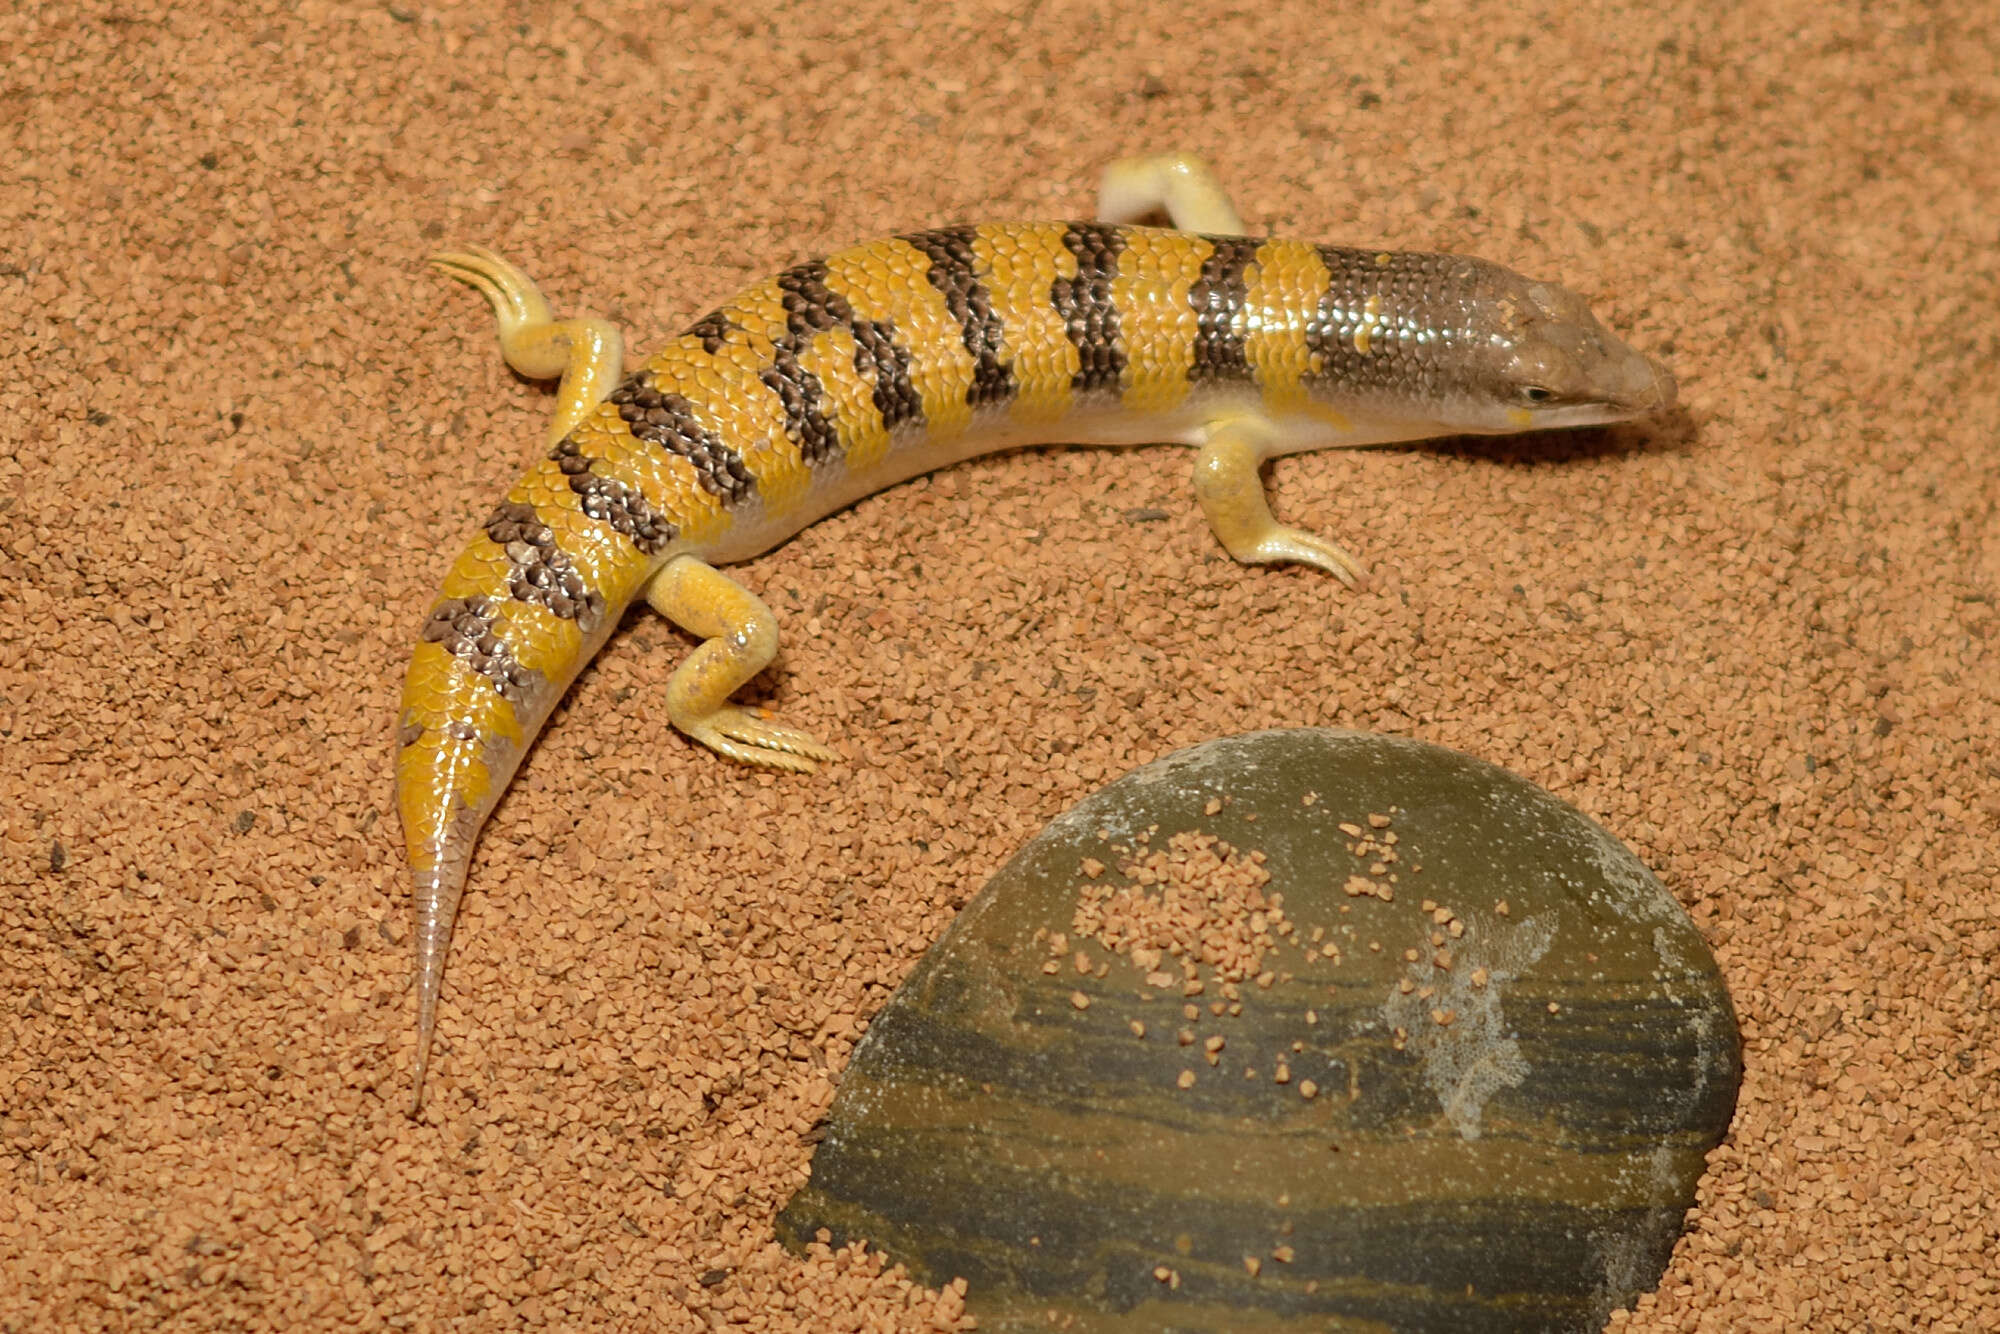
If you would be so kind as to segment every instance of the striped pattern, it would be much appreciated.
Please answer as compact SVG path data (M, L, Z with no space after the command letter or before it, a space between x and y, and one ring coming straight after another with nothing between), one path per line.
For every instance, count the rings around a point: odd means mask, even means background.
M446 908L427 948L441 953L474 839L540 724L655 571L679 553L723 560L756 553L842 503L912 475L980 452L1035 440L1090 439L1091 422L1118 421L1117 440L1183 436L1209 396L1290 413L1319 400L1322 429L1359 395L1381 392L1402 405L1434 383L1437 365L1481 295L1462 259L1372 253L1096 223L987 224L909 233L845 250L752 285L659 349L522 477L452 566L410 661L398 731L398 797L414 874ZM437 963L426 965L423 994L434 1007Z
M1062 245L1074 259L1074 276L1058 277L1051 285L1048 302L1064 324L1065 335L1076 352L1077 370L1072 374L1070 387L1075 394L1120 391L1128 360L1121 334L1120 309L1112 298L1112 288L1119 275L1119 259L1125 248L1125 229L1099 224L1077 224L1064 229Z
M1219 239L1202 262L1200 277L1190 291L1190 301L1197 319L1190 378L1199 381L1242 381L1251 378L1243 316L1249 302L1247 273L1255 262L1260 243L1243 239Z
M957 324L965 352L972 362L972 376L963 391L964 406L974 409L1009 401L1016 390L1011 364L1001 358L1006 342L1003 322L994 309L989 287L979 274L975 248L977 229L967 227L912 234L897 239L922 256L924 281L942 297L946 314ZM933 344L940 354L946 350Z
M1203 237L1168 230L1078 223L970 226L904 234L799 265L744 291L656 353L509 495L502 514L454 565L445 598L485 597L499 606L488 632L535 673L501 691L492 672L414 663L404 716L426 756L405 766L405 784L440 806L478 805L493 795L492 775L469 787L440 786L436 772L475 775L479 765L440 749L444 721L467 718L480 691L500 690L527 733L583 665L592 631L614 620L657 563L679 549L700 554L732 529L734 514L754 504L765 522L818 517L805 506L820 476L881 471L884 483L909 474L912 460L983 425L1061 432L1062 419L1084 405L1115 406L1140 417L1171 413L1205 390L1257 391L1271 407L1293 408L1318 386L1401 385L1412 376L1412 334L1444 335L1423 302L1456 259L1337 250L1290 241ZM441 813L419 813L420 855L434 860Z

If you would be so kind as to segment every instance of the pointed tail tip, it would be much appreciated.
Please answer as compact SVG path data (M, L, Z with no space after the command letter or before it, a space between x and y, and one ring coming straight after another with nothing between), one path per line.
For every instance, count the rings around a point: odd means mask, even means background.
M425 1080L431 1054L442 987L443 970L466 868L463 854L439 858L437 866L413 869L417 919L417 953L416 986L418 1002L417 1044L414 1062L410 1114L413 1118L421 1113Z
M411 1101L408 1114L413 1119L421 1116L428 1054L428 1036L420 1038L418 1054L414 1063Z
M425 1083L435 1032L437 989L434 979L420 976L419 985L420 995L416 1050L413 1065L412 1092L410 1115L415 1117L421 1114Z

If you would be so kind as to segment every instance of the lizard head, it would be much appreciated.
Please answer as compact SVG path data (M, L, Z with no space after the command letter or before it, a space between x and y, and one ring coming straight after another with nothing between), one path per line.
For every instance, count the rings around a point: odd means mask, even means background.
M1485 433L1503 433L1615 423L1663 411L1673 406L1677 391L1674 376L1663 364L1632 349L1600 323L1583 297L1558 285L1530 280L1496 265L1481 264L1481 298L1467 306L1468 353L1455 406L1463 416L1456 429Z

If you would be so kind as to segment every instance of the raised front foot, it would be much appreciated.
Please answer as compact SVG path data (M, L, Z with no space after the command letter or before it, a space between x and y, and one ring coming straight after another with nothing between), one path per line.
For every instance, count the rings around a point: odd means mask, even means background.
M1114 223L1130 223L1163 209L1175 228L1209 234L1242 235L1246 228L1211 166L1202 158L1185 152L1127 158L1113 162L1105 170L1100 193L1099 220Z
M771 721L767 714L731 703L730 696L774 659L778 643L775 616L759 598L732 579L690 555L670 560L647 585L646 598L653 608L704 641L676 671L667 686L669 717L677 728L718 753L742 762L806 773L815 771L818 762L837 760L839 754L809 734Z
M474 247L464 251L440 253L429 260L435 269L482 292L497 316L502 353L510 366L522 375L539 379L562 377L549 436L551 446L562 439L615 388L623 372L623 336L611 322L592 318L558 319L531 279L514 266L490 250Z
M1261 467L1270 454L1271 428L1261 417L1251 414L1215 422L1198 454L1193 478L1196 496L1218 539L1235 559L1245 563L1301 563L1325 570L1352 587L1364 583L1367 577L1365 567L1336 543L1306 531L1280 524L1270 512L1261 477Z

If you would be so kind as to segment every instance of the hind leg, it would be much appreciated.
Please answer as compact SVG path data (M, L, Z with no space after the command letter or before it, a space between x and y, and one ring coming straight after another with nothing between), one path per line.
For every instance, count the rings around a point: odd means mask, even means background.
M1100 192L1099 221L1126 224L1163 210L1177 229L1219 235L1243 235L1245 230L1241 219L1212 168L1204 159L1186 152L1128 158L1116 161L1106 167Z
M549 430L549 444L558 443L614 389L623 372L623 345L620 331L608 321L591 318L558 319L531 279L498 255L482 248L434 255L430 262L435 269L482 292L495 312L503 354L509 365L522 375L539 379L561 377L555 413Z
M771 721L767 715L729 702L735 691L769 665L777 652L778 636L774 614L759 598L726 575L688 554L671 559L647 585L645 596L654 609L704 640L671 677L666 691L670 721L684 733L721 754L745 763L811 773L820 761L836 760L838 754L810 735Z

